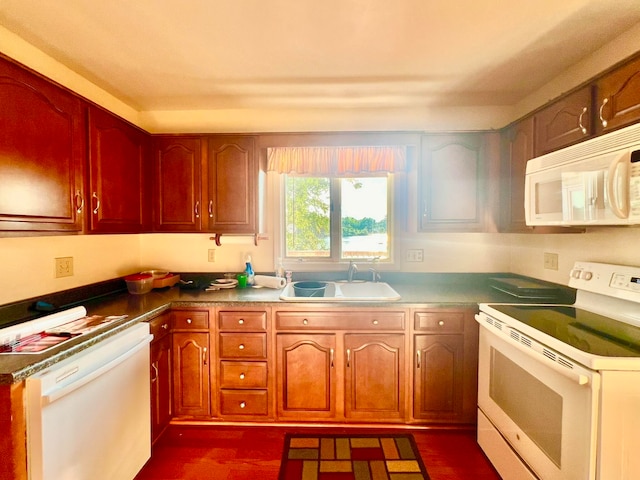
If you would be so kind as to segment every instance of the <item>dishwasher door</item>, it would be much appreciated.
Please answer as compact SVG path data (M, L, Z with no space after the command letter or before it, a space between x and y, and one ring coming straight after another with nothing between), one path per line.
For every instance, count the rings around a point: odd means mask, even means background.
M27 379L27 460L30 480L132 480L149 458L151 449L150 430L150 398L149 345L151 338L148 324L140 323L77 354L54 365L43 372Z

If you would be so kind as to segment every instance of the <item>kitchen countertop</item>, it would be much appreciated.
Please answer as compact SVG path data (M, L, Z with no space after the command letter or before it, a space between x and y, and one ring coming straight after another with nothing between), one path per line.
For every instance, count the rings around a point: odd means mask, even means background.
M209 292L201 290L184 290L177 287L153 291L143 295L132 295L124 291L101 296L81 303L86 309L88 315L127 315L124 319L113 323L102 329L69 340L49 351L37 354L0 354L0 384L9 384L19 382L57 362L93 345L115 334L136 323L148 320L171 308L188 307L208 307L226 305L235 307L264 305L277 306L296 306L300 308L315 308L326 307L339 308L372 307L387 308L395 306L406 308L468 307L482 303L532 303L493 289L487 284L487 279L496 274L417 274L385 279L401 296L400 300L392 302L354 302L334 301L306 303L302 302L285 302L279 299L282 290L263 288L227 289ZM573 292L567 288L562 303L571 303Z

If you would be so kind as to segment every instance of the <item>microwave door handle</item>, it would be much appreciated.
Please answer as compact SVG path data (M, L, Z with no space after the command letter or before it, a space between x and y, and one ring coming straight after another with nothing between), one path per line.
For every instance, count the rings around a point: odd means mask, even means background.
M627 219L629 216L628 169L625 169L625 176L622 188L620 192L615 188L618 170L618 166L623 165L628 165L629 159L629 152L627 151L612 162L609 167L607 180L608 198L611 209L616 216L622 219ZM620 207L619 200L623 200L624 205ZM621 194L621 197L617 196Z

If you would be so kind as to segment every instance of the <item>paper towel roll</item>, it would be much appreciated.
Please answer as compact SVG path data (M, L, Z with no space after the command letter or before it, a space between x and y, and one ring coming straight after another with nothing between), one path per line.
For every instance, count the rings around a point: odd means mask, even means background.
M255 285L256 285L268 288L279 289L284 288L286 284L286 279L278 277L263 275L255 275L254 279Z

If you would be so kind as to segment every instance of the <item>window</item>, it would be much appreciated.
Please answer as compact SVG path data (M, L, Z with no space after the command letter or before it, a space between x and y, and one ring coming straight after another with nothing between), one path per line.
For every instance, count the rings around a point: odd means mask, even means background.
M336 147L320 146L289 146L267 148L268 171L279 173L281 198L279 223L280 229L277 255L286 262L299 261L322 264L338 263L353 260L376 260L389 266L393 264L393 183L397 173L406 172L406 146L340 146Z
M390 175L359 177L326 177L285 175L283 180L284 186L284 221L282 222L284 243L284 258L320 261L335 261L377 258L381 261L389 261L391 257L390 212L391 212Z

